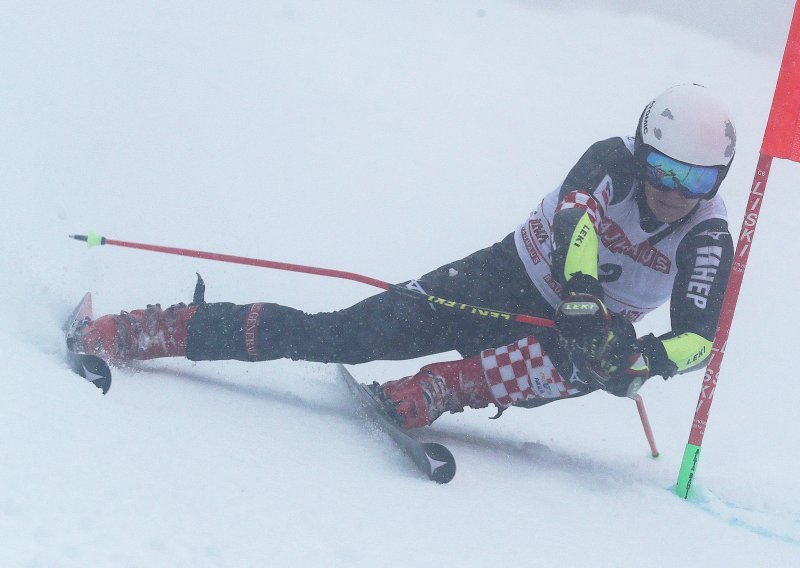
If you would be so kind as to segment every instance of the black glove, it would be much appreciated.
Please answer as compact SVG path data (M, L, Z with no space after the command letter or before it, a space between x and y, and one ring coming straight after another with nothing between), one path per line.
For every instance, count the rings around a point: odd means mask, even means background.
M581 272L577 272L572 274L569 280L562 286L562 298L567 299L569 296L577 294L589 294L602 301L604 297L604 293L601 283L594 277Z
M557 307L555 320L561 346L568 354L573 364L588 377L594 385L618 396L633 396L638 388L649 375L647 360L641 354L633 325L621 316L610 312L599 298L588 294L571 294Z
M605 376L601 388L606 391L616 396L623 397L634 398L642 384L650 377L650 370L647 358L641 353L634 351L628 358L625 364L607 373L603 373ZM603 365L601 361L601 369Z
M673 376L677 373L677 366L668 356L663 342L651 333L639 339L639 351L647 358L650 368L650 375L661 375L665 380Z
M562 346L576 365L583 367L600 361L604 353L608 350L609 342L618 336L611 331L615 321L613 316L598 297L590 294L580 293L573 293L560 303L556 310L555 325Z

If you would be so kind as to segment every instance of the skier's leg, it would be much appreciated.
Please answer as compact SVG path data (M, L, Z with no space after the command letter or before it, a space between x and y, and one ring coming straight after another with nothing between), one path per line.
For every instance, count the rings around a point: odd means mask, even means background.
M285 306L265 303L243 305L224 303L181 304L162 310L159 305L113 315L106 315L86 323L79 328L75 343L77 350L97 355L117 363L162 357L185 356L193 360L234 359L248 361L270 360L284 357L310 361L356 363L377 359L397 359L410 358L453 349L446 321L436 317L425 302L385 292L338 312L310 314Z
M115 361L184 355L193 360L234 359L252 361L286 358L325 362L359 363L379 359L398 360L456 350L464 356L474 355L489 345L503 344L529 333L530 327L518 323L479 317L391 292L376 295L344 310L329 313L307 314L299 310L271 303L240 305L229 303L205 303L175 307L176 314L156 307L96 319L83 328L83 351L103 355ZM531 284L517 255L511 235L502 242L438 269L408 284L409 288L479 306L487 305L499 309L548 316L553 312Z
M567 379L558 370L535 336L529 336L505 346L482 351L479 355L457 361L427 365L415 375L374 387L375 391L404 429L429 425L445 412L461 412L465 407L482 408L494 403L501 411L513 404L524 406L536 406L560 399L586 394L594 389L574 380Z
M201 305L188 326L187 357L193 360L235 359L249 361L271 360L281 358L322 362L358 363L379 359L406 359L451 349L445 321L436 317L425 302L391 293L381 293L340 311L309 314L295 308L269 303L242 305L219 303Z
M100 356L116 363L161 357L185 356L193 360L237 359L247 361L271 360L284 357L313 361L355 363L381 358L394 359L410 358L451 349L444 321L435 317L426 303L385 292L339 312L310 314L281 305L264 303L244 305L225 303L180 304L163 310L158 305L113 315L106 315L86 323L80 327L74 344L77 350Z
M241 306L227 303L201 305L188 327L187 357L194 360L234 359L255 361L285 358L324 362L360 363L375 360L399 360L456 350L463 356L473 355L490 346L505 344L532 332L529 325L492 318L481 318L468 313L391 292L376 295L338 312L309 314L289 307L267 303ZM520 261L511 235L503 241L460 260L445 265L405 285L411 289L475 305L552 317L552 309L533 286ZM540 339L546 342L550 334L542 333Z

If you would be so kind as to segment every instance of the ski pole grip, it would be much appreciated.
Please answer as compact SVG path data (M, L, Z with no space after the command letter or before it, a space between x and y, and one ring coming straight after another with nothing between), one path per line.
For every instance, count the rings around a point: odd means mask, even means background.
M70 238L80 241L86 242L88 247L90 248L94 246L105 245L107 240L103 237L95 233L91 232L87 235L69 235L69 239Z

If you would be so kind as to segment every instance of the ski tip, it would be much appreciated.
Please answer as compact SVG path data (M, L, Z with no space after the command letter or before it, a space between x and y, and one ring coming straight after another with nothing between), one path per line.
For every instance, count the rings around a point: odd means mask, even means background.
M110 369L106 362L98 356L85 354L73 354L73 368L79 375L102 391L103 396L109 391L112 381L112 377Z
M423 443L422 445L430 465L430 479L442 484L450 482L454 478L456 471L456 465L454 457L450 451L443 445L436 443Z

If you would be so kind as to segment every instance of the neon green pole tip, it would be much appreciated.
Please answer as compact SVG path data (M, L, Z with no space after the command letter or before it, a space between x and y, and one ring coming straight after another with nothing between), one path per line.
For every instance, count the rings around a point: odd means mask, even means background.
M94 246L98 246L102 244L103 237L98 234L93 232L89 232L87 236L87 246L90 248Z
M687 444L679 473L676 490L679 496L685 499L689 498L691 488L696 472L701 450L701 447L693 444Z

